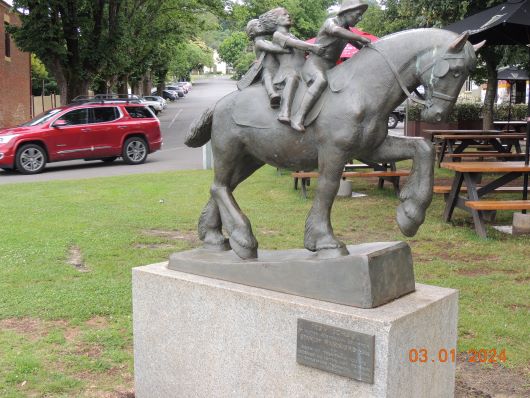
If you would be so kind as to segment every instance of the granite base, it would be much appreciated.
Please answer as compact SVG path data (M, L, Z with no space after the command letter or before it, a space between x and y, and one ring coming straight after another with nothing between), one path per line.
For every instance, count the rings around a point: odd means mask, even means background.
M450 356L444 361L444 353L456 349L458 298L456 290L418 284L414 292L375 309L361 309L170 270L166 262L133 269L133 301L135 389L136 398L214 397L450 397L454 395L455 365ZM297 363L297 325L301 319L374 336L373 383L359 381ZM428 356L428 360L420 362L421 348Z

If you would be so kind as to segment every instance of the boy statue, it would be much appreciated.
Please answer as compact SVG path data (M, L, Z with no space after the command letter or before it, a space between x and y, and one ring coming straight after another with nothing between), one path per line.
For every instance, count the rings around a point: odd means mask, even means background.
M361 19L363 14L369 6L361 0L344 0L340 8L336 17L327 18L317 35L315 44L322 46L324 50L323 54L315 53L310 54L304 65L302 72L302 76L304 80L309 87L303 98L300 108L291 120L291 127L301 132L305 131L304 122L307 115L328 85L326 74L328 70L335 66L346 44L350 42L355 46L359 48L370 43L369 39L360 36L350 31L349 28L355 26Z

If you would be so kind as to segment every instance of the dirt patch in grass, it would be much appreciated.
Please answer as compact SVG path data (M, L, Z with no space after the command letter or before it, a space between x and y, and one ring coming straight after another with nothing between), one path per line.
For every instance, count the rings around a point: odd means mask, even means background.
M134 248L141 249L174 249L176 245L166 241L178 241L187 243L190 247L195 247L199 246L200 242L196 232L172 230L149 229L140 231L145 236L159 238L166 240L165 242L152 242L146 243L140 242L133 245Z
M169 239L174 240L183 240L191 242L199 240L195 231L191 232L189 231L167 230L153 229L143 230L142 233L147 236L160 237Z
M512 398L530 396L530 388L523 372L503 367L498 364L494 364L490 369L478 363L468 362L464 354L460 354L457 359L456 381L455 398L470 398L468 397L484 398L488 397L495 398Z
M530 276L526 275L522 275L520 276L519 276L514 279L516 283L521 284L528 284L530 281Z
M170 249L175 247L174 245L165 243L158 243L144 244L136 243L138 244L134 244L134 248L141 249Z
M86 325L92 328L101 329L103 329L109 326L109 322L107 318L100 316L96 316L92 318L85 322Z
M78 246L75 245L71 245L68 251L68 254L67 263L72 266L77 270L80 272L89 272L89 270L86 266L84 262L81 250Z
M492 274L493 270L485 268L475 268L473 269L460 269L455 272L458 274L464 276L471 277L478 276L482 276Z
M0 320L0 329L9 330L17 333L23 335L31 341L36 341L43 337L47 335L47 331L43 321L39 319L33 318L10 318L6 319Z

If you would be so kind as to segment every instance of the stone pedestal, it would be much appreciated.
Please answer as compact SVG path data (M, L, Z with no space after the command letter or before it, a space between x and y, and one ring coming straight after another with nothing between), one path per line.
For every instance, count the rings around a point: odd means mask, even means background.
M455 364L443 354L456 348L457 328L457 294L455 290L418 284L414 292L375 309L361 309L170 270L166 262L133 269L133 295L135 386L137 398L206 397L428 397L453 397ZM360 381L297 363L299 328L304 322L354 332L373 342L373 357L363 363L360 373L367 373L373 366L373 383ZM336 359L323 359L327 368Z

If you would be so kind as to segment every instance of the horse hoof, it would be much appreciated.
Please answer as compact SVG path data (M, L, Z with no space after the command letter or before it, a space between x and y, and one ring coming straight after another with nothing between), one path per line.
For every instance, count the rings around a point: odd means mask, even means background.
M219 252L232 250L228 239L226 239L222 242L216 243L203 242L203 249L210 251Z
M324 249L318 250L317 254L317 258L320 259L330 259L349 255L350 254L346 247L342 246L343 247L328 249Z
M401 204L397 209L397 214L396 219L399 227L401 231L405 236L410 237L414 236L417 232L422 222L418 222L408 215L406 211Z
M249 248L241 245L231 237L229 240L230 245L232 249L240 258L245 260L250 259L256 259L258 256L257 251L257 247L255 247Z

